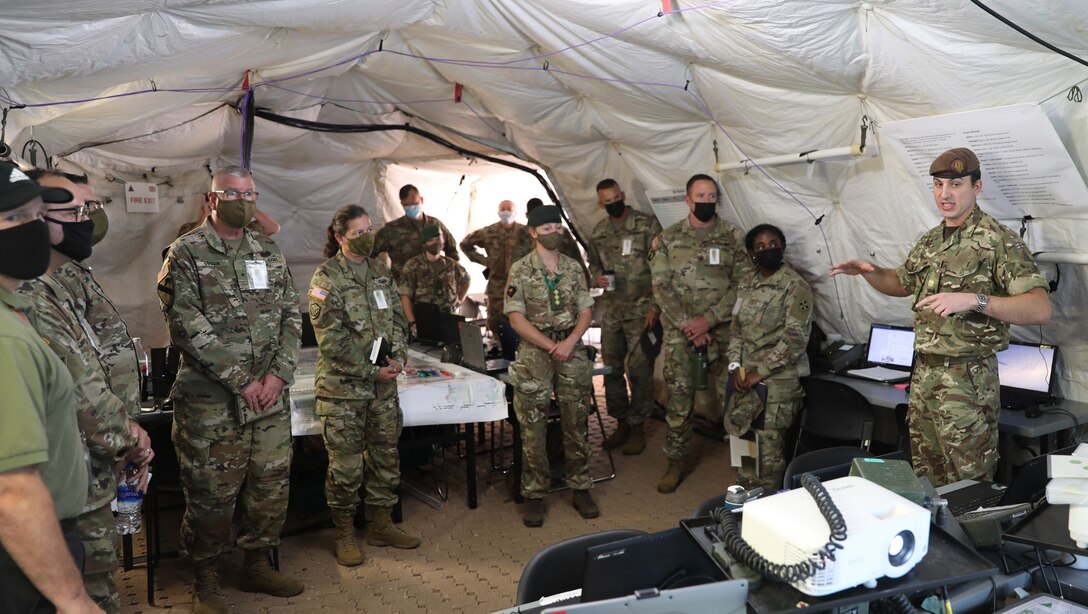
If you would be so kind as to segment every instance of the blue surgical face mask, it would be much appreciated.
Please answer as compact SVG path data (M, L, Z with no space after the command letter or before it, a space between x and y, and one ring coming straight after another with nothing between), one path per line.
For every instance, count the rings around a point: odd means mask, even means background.
M422 214L421 205L417 204L412 205L403 205L404 210L406 215L414 219L418 219Z
M513 211L504 210L499 212L499 217L502 223L506 224L510 224L514 220L515 214Z

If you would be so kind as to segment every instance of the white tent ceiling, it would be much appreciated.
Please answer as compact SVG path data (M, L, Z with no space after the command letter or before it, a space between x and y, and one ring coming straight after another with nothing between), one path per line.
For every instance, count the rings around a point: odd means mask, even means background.
M677 187L695 172L712 172L716 157L725 162L858 143L863 116L877 123L868 140L879 147L881 122L1023 103L1041 104L1083 175L1088 163L1084 139L1088 107L1065 93L1088 78L1088 68L1036 44L966 0L670 1L666 2L642 0L402 0L398 2L281 0L100 0L95 2L25 1L0 5L0 93L17 106L7 115L6 138L18 154L27 140L35 138L60 165L86 170L103 196L121 197L121 179L159 182L170 205L157 215L110 212L114 230L92 259L138 331L161 340L152 283L158 252L190 217L206 185L207 165L240 159L240 116L235 107L247 71L258 107L307 120L346 124L410 124L471 150L530 161L547 171L577 229L585 232L601 217L592 187L604 176L618 179L639 208L648 209L644 191ZM872 321L909 323L909 301L881 297L857 279L829 280L825 274L830 261L868 254L884 265L898 264L919 234L939 220L932 203L918 197L910 171L889 155L768 170L773 181L760 173L721 175L733 222L745 228L764 220L783 226L790 241L789 257L812 281L819 294L818 316L824 328L858 340ZM309 132L257 119L252 162L265 207L284 224L278 240L305 285L333 209L358 201L382 219L399 215L386 179L391 163L419 166L458 155L405 131L340 134ZM1063 266L1054 322L1040 330L1015 330L1020 339L1061 341L1065 367L1059 375L1065 395L1088 399L1088 335L1080 317L1088 279L1083 266ZM982 0L1021 27L1080 58L1088 58L1088 8L1082 0ZM1027 236L1034 251L1082 251L1086 222L1054 219L1032 222ZM490 221L474 212L465 229ZM455 82L464 85L461 102L454 102ZM541 187L526 174L526 193Z

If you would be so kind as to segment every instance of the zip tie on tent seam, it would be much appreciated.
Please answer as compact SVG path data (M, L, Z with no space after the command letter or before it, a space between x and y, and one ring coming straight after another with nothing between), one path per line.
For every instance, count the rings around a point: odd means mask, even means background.
M1029 215L1026 215L1021 218L1021 225L1019 233L1021 240L1025 237L1026 232L1028 223L1029 222L1034 220L1033 216Z
M861 128L860 144L859 149L862 152L864 152L866 145L866 141L867 133L869 129L872 122L867 115L863 115L862 119Z

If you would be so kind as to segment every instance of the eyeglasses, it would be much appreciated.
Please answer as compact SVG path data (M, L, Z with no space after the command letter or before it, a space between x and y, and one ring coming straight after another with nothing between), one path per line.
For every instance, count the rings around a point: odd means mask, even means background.
M92 213L99 210L103 209L103 205L100 201L94 200L85 200L84 203L88 210L88 213Z
M220 195L228 200L234 200L240 197L244 200L249 201L256 201L259 195L259 191L240 191L232 189L228 189L224 190L213 190L211 193Z
M85 205L81 205L76 207L62 208L52 208L46 209L47 212L52 213L60 213L63 217L67 217L73 220L78 221L85 218L89 211L89 207Z

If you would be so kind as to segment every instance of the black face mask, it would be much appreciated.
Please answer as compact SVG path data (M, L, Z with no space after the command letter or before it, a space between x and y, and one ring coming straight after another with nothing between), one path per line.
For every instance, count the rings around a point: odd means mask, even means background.
M624 200L619 200L605 205L605 210L610 217L617 218L622 217L626 209Z
M693 214L700 222L709 222L716 214L716 202L695 202Z
M0 274L16 279L23 280L33 279L46 273L50 261L51 251L48 226L41 220L37 220L0 231Z
M774 247L776 248L769 248L754 254L754 259L758 265L765 269L772 270L776 270L782 266L784 255L784 248Z
M53 246L57 251L77 261L83 261L92 254L92 239L94 231L94 222L90 220L79 222L64 222L49 218L45 218L50 222L60 225L63 230L63 241L57 245Z

